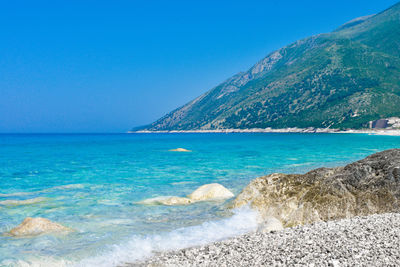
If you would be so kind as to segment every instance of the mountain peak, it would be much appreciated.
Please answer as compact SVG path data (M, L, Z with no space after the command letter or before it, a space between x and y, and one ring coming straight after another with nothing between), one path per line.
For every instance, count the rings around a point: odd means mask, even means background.
M361 23L375 15L375 14L371 15L368 15L359 17L351 20L342 25L334 31L339 31L344 29L352 27Z

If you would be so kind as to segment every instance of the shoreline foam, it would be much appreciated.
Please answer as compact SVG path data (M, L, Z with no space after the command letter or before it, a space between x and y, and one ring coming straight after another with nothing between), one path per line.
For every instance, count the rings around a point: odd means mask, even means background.
M95 267L122 266L126 266L132 262L139 262L150 258L160 251L174 251L195 246L205 245L210 243L227 239L253 231L258 228L258 213L248 207L244 207L239 209L233 210L234 214L230 217L213 221L207 221L201 224L177 229L167 233L153 235L144 237L140 236L133 236L126 242L117 245L113 245L108 251L103 254L82 260L71 265L77 267L97 266Z

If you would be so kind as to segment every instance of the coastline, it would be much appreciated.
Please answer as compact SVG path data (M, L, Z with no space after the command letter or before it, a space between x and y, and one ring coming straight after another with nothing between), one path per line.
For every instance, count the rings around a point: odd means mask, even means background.
M187 130L177 130L153 131L147 130L131 131L126 132L128 133L332 133L347 134L351 133L356 134L384 135L393 136L400 136L400 129L350 129L342 130L338 129L320 128L284 128L280 129L264 128L242 129L221 129Z
M69 151L70 144L66 140L85 142L89 145L77 151L83 158L85 150L96 151L96 161L83 162L79 165L71 164L76 154L71 154L71 158L63 158L66 168L76 166L84 171L76 179L66 182L62 180L50 188L47 183L40 187L31 187L20 189L4 190L4 200L11 199L24 201L38 197L50 197L46 203L24 206L3 207L3 221L8 223L2 231L9 231L12 226L17 226L27 214L23 212L29 209L40 209L56 203L67 212L48 218L58 223L77 230L74 234L68 236L63 243L47 243L43 246L35 246L29 254L20 254L18 248L18 238L3 237L5 245L0 252L8 261L13 255L12 262L19 260L39 265L55 260L53 266L69 258L69 247L75 244L76 236L83 237L78 248L81 254L72 262L64 265L89 266L124 266L124 264L149 259L158 252L177 251L191 247L204 246L257 231L258 224L249 225L250 213L241 213L234 218L225 213L225 208L218 203L207 203L184 207L144 207L140 205L121 205L117 203L132 203L153 196L147 193L135 198L123 198L123 196L132 196L143 190L139 180L129 179L132 183L102 186L98 184L108 183L109 176L105 175L102 181L99 174L94 181L81 181L82 177L88 175L87 169L79 166L89 166L89 162L97 174L101 169L108 170L116 166L124 171L127 164L117 165L121 161L120 157L112 157L129 150L133 154L124 154L124 159L140 155L142 166L154 166L153 163L166 162L160 169L165 169L168 174L172 170L164 167L169 165L182 166L179 172L172 169L173 177L167 185L172 191L157 191L155 195L172 195L168 192L183 195L198 187L190 181L206 184L191 170L199 171L199 157L204 158L203 165L209 167L200 175L209 176L225 185L236 194L244 188L244 184L234 184L238 174L244 174L248 179L262 176L254 173L261 172L258 166L263 166L290 171L315 168L326 165L339 165L343 161L350 162L372 151L387 149L395 146L400 148L400 139L396 138L362 135L306 134L222 134L187 135L183 134L147 135L122 135L99 136L94 134L92 138L71 136L63 136L49 137L50 149L54 152L54 140L60 140L57 151ZM34 160L48 159L46 166L52 166L54 159L49 152L47 157L41 157L45 150L35 150L37 143L43 144L43 137L35 137L36 141L31 146L36 153L30 156ZM105 240L109 243L92 249L89 244L97 244L98 236L104 235L122 237L121 239ZM193 149L194 153L178 154L167 150L182 146ZM152 233L134 232L142 226L141 220L153 228ZM285 152L293 149L293 144L301 143L305 139L309 144L299 151ZM307 158L320 148L328 140L339 140L320 150L321 154ZM221 170L229 170L232 179L227 180L220 179ZM26 148L25 142L20 142L21 137L12 137L21 144L19 155L24 155ZM152 145L127 147L128 142L119 141L126 140L135 144L140 144L145 140ZM100 155L110 165L95 165ZM54 249L58 249L60 256L56 258L47 258ZM131 176L141 165L133 165L127 175ZM99 212L86 209L87 205L92 205L93 201L98 204L94 205ZM91 196L81 199L78 206L75 199L85 193ZM314 165L297 165L314 159ZM90 217L70 216L79 213L86 214L90 213ZM47 217L47 209L43 211L35 216ZM33 185L37 176L27 176ZM136 211L147 211L141 219ZM42 240L42 236L31 240L32 244ZM56 195L61 198L55 202L51 197ZM250 155L251 158L243 160L242 155ZM242 171L250 168L256 167L252 172ZM120 178L126 172L116 172ZM171 220L170 229L162 228L166 226ZM87 231L92 231L91 235L82 235ZM58 164L54 171L62 169ZM112 210L110 217L105 211ZM226 214L220 218L213 215ZM184 219L191 222L183 224ZM265 160L270 164L262 165ZM30 142L31 136L26 136ZM191 175L191 180L185 178ZM399 160L395 165L400 166ZM20 170L16 167L13 172ZM239 151L235 155L232 151ZM168 159L162 161L154 159ZM67 210L68 206L74 209ZM162 211L157 214L153 211ZM265 142L264 146L258 145ZM63 177L62 172L58 176Z
M379 266L400 264L400 215L398 207L399 200L398 196L400 181L400 149L391 149L373 154L363 159L341 167L331 168L319 168L302 175L276 173L255 179L235 198L232 208L249 207L258 212L259 225L245 234L200 246L192 246L178 250L156 251L153 257L134 263L126 264L126 266L292 266L300 265L315 266L348 266L361 265Z

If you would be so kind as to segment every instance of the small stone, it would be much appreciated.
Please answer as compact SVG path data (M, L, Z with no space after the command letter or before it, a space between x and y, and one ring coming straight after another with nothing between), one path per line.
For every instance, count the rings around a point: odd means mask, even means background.
M168 151L173 152L193 152L190 150L188 150L184 148L178 148L174 149L171 149Z
M208 184L201 186L189 195L188 196L191 200L196 201L200 201L218 199L225 199L234 197L233 193L223 186L217 183L212 183L214 184Z

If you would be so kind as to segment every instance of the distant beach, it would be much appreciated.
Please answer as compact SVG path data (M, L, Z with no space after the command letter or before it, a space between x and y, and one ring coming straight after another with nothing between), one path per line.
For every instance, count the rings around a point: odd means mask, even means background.
M159 131L140 130L136 131L128 131L128 133L345 133L364 134L379 135L383 135L400 136L400 129L349 129L345 130L324 128L295 128L286 128L278 129L268 128L236 129L227 129L193 130L181 130Z

